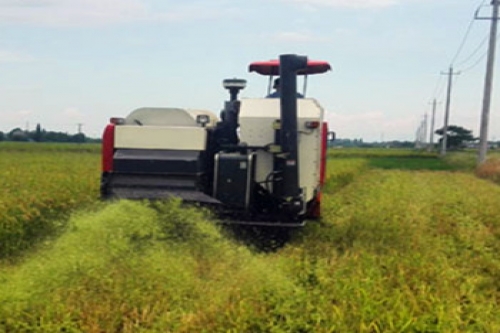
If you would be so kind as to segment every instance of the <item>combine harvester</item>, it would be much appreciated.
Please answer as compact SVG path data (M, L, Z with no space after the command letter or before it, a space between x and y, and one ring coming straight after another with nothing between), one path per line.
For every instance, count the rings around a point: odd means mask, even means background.
M207 204L213 207L223 222L252 225L287 227L302 226L308 220L320 217L321 191L325 176L326 153L329 136L324 110L315 99L297 97L297 75L307 75L327 72L331 66L325 61L308 61L307 57L292 55L281 55L279 60L252 63L248 71L270 76L269 84L274 76L280 75L281 93L280 98L250 98L238 99L239 91L245 88L246 81L238 79L224 80L224 87L230 92L230 100L226 102L219 119L210 111L192 110L173 108L141 108L134 111L125 118L112 118L103 134L101 196L105 199L112 198L135 199L160 199L176 196L187 202Z

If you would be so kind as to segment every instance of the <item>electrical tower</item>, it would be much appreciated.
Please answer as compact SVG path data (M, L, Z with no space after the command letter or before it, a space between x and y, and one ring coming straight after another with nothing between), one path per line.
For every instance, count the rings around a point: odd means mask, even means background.
M429 142L428 151L432 151L434 148L434 134L435 120L436 108L437 104L437 100L435 98L432 103L432 112L431 125Z
M427 137L428 125L428 116L427 112L424 116L423 125L423 129L422 138L423 146L425 146Z
M423 119L420 123L418 128L416 132L415 148L418 149L423 148L425 145L426 138L427 124L427 115L425 115Z

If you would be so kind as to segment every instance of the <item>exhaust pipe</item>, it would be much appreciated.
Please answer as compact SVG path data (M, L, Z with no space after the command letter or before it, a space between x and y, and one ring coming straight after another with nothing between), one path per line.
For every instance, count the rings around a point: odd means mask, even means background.
M286 160L281 165L281 194L285 201L291 204L291 211L301 210L303 204L300 197L301 193L299 186L298 144L297 115L297 71L307 68L307 56L289 55L280 55L280 84L281 88L280 101L281 112L280 115L281 119L280 142Z

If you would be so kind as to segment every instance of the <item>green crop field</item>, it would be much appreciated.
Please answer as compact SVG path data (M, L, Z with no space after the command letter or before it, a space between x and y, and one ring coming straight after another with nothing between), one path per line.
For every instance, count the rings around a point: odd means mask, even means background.
M0 143L0 259L29 246L37 239L54 232L61 218L72 209L95 202L98 197L99 173L99 145L91 145L45 144L41 145L30 143Z
M0 146L0 207L0 332L340 332L500 332L500 195L498 157L494 156L486 165L475 171L473 153L454 153L441 160L433 154L403 150L333 150L329 152L328 179L323 197L323 218L293 232L287 244L272 251L261 251L220 228L208 211L184 206L176 200L160 203L122 201L100 204L98 197L100 159L98 146L9 145Z

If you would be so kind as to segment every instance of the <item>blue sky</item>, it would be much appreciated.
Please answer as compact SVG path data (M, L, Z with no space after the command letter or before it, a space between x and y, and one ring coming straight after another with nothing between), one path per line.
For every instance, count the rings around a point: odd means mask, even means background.
M437 108L436 127L443 126L445 76L439 81L440 71L446 71L455 55L478 6L485 3L480 12L483 16L491 15L490 1L474 0L216 0L209 1L110 0L0 0L0 131L29 126L32 130L39 122L45 129L76 133L78 123L83 123L83 132L97 138L111 116L124 116L134 109L143 106L166 106L208 109L218 113L227 95L220 83L226 77L240 77L248 80L248 86L243 93L244 97L264 96L267 78L246 72L249 62L275 58L282 53L295 53L331 62L333 72L310 77L308 94L319 100L327 111L331 128L342 138L361 138L366 141L393 140L414 140L416 131L425 113L431 111L430 101L436 95L442 103ZM455 62L456 70L466 70L454 82L450 122L471 129L478 137L485 67L485 58L477 62L486 51L486 42L475 55L473 52L489 32L489 21L474 21L463 48ZM500 139L499 80L496 69L489 138Z

